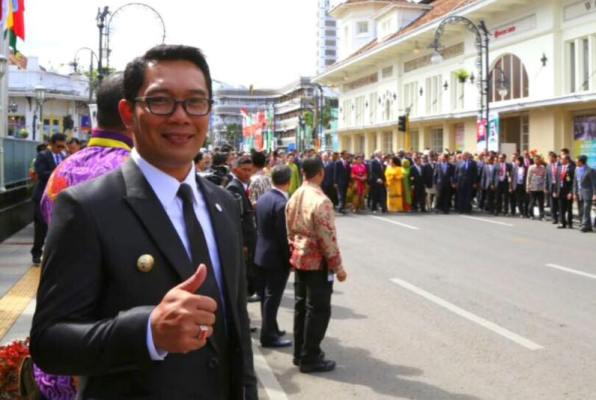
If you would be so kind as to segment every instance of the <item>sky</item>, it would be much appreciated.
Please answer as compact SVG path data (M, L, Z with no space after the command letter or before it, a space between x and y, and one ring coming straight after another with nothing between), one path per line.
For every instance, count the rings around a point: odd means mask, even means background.
M316 72L317 0L142 0L143 3L155 9L161 16L165 25L166 43L191 45L201 48L207 58L213 78L231 84L248 86L252 85L256 88L274 88L288 84L302 76L311 76ZM89 47L97 52L99 38L96 18L98 7L108 6L112 12L122 6L138 1L98 0L26 0L26 42L18 44L18 49L26 56L38 56L42 66L64 73L72 72L71 63L80 47ZM146 8L137 6L125 6L115 13L110 25L112 29L110 66L123 69L127 61L140 54L153 45L161 42L162 28L156 15ZM78 63L88 69L90 53L86 51L78 51Z

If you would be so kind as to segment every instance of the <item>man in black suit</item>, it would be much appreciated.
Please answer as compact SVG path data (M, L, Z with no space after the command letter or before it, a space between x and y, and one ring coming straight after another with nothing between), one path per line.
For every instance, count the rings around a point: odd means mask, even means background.
M559 206L561 225L557 227L561 229L567 228L572 229L573 214L572 210L573 202L573 185L575 174L575 166L571 162L570 156L564 153L561 157L561 165L559 166L558 173L557 196L559 200Z
M248 190L250 179L254 170L251 157L247 155L243 155L234 160L232 172L233 179L229 183L226 188L235 195L241 206L241 221L243 244L243 250L245 258L247 281L247 292L249 296L253 296L257 292L258 284L257 273L253 263L256 240L256 227L254 209L250 200ZM251 301L258 301L258 297L251 297Z
M496 190L497 174L497 170L495 164L495 156L491 154L484 165L481 175L480 188L482 191L482 196L484 200L484 210L494 214L495 211L495 198Z
M336 188L338 196L338 211L345 214L346 199L348 186L349 186L351 175L351 168L349 162L349 158L350 156L348 152L344 150L341 153L340 159L336 161L334 171L334 184Z
M322 186L323 191L336 207L338 202L337 195L337 191L334 185L335 165L338 158L337 153L334 154L332 159L327 151L322 154L322 159L324 167L325 173L325 177Z
M124 74L124 97L119 108L122 121L135 134L135 148L122 168L97 179L65 190L57 199L44 256L43 272L37 296L37 306L32 325L30 350L35 363L48 373L81 376L80 399L144 398L187 398L253 400L258 398L253 364L247 311L239 207L232 195L197 175L194 170L193 158L201 147L207 134L212 100L212 88L208 65L200 51L194 47L159 45L128 64Z
M512 165L508 163L506 154L500 154L498 159L499 161L496 166L495 179L495 187L496 207L495 214L497 215L501 213L507 214L509 209L510 195L509 197L510 182L512 171Z
M62 134L56 133L51 136L50 140L49 149L43 151L37 154L34 165L34 169L38 180L33 190L32 196L32 200L34 208L34 242L31 250L32 258L32 262L34 266L39 266L41 262L42 251L48 228L46 223L43 218L40 207L41 199L47 185L50 175L56 167L64 158L62 153L66 147L66 136Z
M262 285L260 289L262 322L261 327L260 340L263 347L285 347L293 345L290 340L281 339L282 333L277 324L277 313L290 272L290 252L287 237L285 212L292 171L288 166L281 165L273 168L271 176L273 188L261 197L258 201L256 207L257 235L257 241L254 261L258 269Z
M439 162L436 167L433 178L437 193L436 209L441 211L446 214L448 214L451 206L452 189L454 184L454 166L448 162L448 155L442 154L439 158Z
M372 197L371 209L372 213L377 211L377 205L380 205L382 213L387 213L387 205L386 196L387 198L385 183L386 185L385 168L382 158L382 153L380 150L376 150L373 154L373 158L370 163L369 183Z
M422 212L426 212L426 196L425 169L421 163L421 159L420 155L416 155L413 159L414 163L410 169L411 173L412 187L413 185L414 190L413 209ZM431 187L432 185L432 174L431 176Z
M473 192L476 187L477 175L478 175L476 162L472 159L472 155L468 152L464 152L462 156L462 161L457 166L455 170L455 178L457 193L457 201L456 208L458 212L465 213L471 213L472 209L472 203Z

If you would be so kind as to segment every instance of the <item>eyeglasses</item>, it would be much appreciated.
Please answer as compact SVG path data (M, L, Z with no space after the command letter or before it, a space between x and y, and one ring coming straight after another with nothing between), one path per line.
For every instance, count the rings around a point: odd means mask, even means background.
M159 96L153 97L139 97L135 98L135 101L145 103L150 113L159 116L169 116L174 113L178 104L181 104L186 113L191 116L202 116L207 115L210 111L214 100L202 97L193 97L182 100L177 100L171 97Z

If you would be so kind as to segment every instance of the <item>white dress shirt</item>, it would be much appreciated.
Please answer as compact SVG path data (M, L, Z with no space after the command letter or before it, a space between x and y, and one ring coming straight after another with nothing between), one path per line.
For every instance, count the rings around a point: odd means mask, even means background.
M181 184L186 183L191 187L193 195L193 205L195 213L203 231L209 252L211 263L218 286L223 297L223 276L214 231L203 195L198 189L196 181L196 173L191 163L189 163L189 172L183 181L181 182L150 164L134 148L131 152L131 158L138 166L152 188L173 225L190 259L193 259L186 231L183 214L183 204L177 193ZM147 328L147 346L152 360L163 360L168 353L156 349L153 340L149 317Z

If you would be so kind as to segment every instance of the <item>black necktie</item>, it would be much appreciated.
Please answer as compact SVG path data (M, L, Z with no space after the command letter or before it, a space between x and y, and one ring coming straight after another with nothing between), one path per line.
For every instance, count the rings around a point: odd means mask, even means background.
M204 283L198 291L198 294L213 298L217 303L216 320L213 336L220 347L225 346L226 328L226 322L224 310L224 306L222 303L223 296L219 289L211 261L208 248L203 231L194 211L193 202L193 195L191 187L188 184L182 183L176 195L183 201L183 216L186 227L187 235L191 250L193 267L195 268L202 263L207 266L207 276Z

